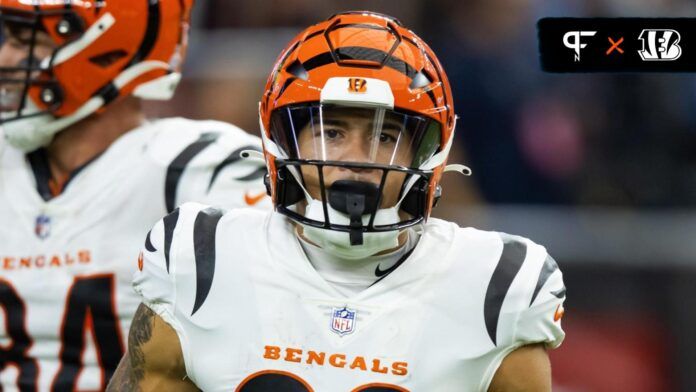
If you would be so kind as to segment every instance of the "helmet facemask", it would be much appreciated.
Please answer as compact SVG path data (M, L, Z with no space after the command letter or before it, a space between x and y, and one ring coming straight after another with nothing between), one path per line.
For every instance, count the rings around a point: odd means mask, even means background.
M47 33L41 20L42 13L23 14L3 12L0 8L0 46L4 45L15 46L11 50L16 53L23 52L10 66L0 66L0 124L3 124L4 131L11 143L24 150L32 150L50 141L52 134L39 132L35 124L47 123L53 120L52 112L58 109L61 103L61 92L58 82L52 75L52 67L50 59L54 53L55 45ZM40 99L40 104L35 103L34 99Z
M313 103L278 108L271 116L270 135L285 156L275 160L278 171L277 210L301 224L304 237L331 252L345 258L363 258L398 246L398 236L401 230L422 223L427 213L428 185L433 174L432 170L424 170L420 167L433 156L440 146L440 123L426 117L387 108Z

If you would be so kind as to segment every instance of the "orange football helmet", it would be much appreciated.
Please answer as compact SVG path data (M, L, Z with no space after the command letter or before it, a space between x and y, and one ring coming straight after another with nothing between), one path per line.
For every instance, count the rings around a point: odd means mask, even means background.
M41 143L45 144L54 133L100 110L119 98L132 95L147 99L170 99L180 79L180 70L186 50L190 16L193 0L0 0L0 23L5 31L19 28L31 30L31 39L26 43L28 58L18 64L4 64L0 69L0 103L3 92L20 91L19 105L14 110L2 109L1 121L6 134L17 132L37 133L43 135ZM49 57L38 59L34 56L37 31L46 32L55 45L55 49Z
M277 210L305 226L351 233L351 245L361 245L364 233L393 231L424 222L439 195L439 183L452 142L456 119L450 86L444 71L432 50L415 34L392 17L368 11L355 11L338 14L301 32L282 52L269 77L260 105L260 123L268 172L267 187ZM361 118L368 118L368 129L365 160L332 152L338 141L348 143L348 134L334 125L341 119ZM327 167L337 167L355 172L376 171L382 173L369 181L375 186L348 181L326 182ZM390 175L402 178L398 201L385 205L384 189ZM298 202L320 197L325 212L310 214L295 206ZM396 206L401 219L380 221L378 210ZM308 167L314 167L318 173L319 191L311 192L308 176L314 176ZM340 223L331 212L332 208L349 217ZM303 140L316 146L310 151L301 145ZM352 209L348 206L353 200L362 207Z

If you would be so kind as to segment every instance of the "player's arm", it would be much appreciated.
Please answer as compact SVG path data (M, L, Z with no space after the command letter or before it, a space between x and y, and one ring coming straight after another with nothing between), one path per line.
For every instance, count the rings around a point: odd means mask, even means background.
M134 317L129 333L127 350L107 387L107 391L111 392L120 391L198 391L197 387L187 378L182 352L176 332L149 308L141 303Z
M489 385L489 392L551 392L551 367L547 350L557 348L564 341L565 334L561 327L561 322L566 291L561 271L553 258L547 254L546 249L527 240L526 245L525 259L505 300L511 304L510 311L515 317L513 332L511 336L505 336L501 347L513 347L514 349L502 359Z
M535 344L521 347L506 356L497 371L489 387L489 392L551 392L551 368L549 358L544 345L542 344Z

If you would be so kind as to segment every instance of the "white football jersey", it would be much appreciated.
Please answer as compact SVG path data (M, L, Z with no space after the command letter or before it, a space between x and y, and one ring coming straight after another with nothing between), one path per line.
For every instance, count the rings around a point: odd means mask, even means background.
M203 391L314 391L339 392L362 391L486 391L503 358L518 347L540 341L554 349L565 338L559 322L566 293L560 269L544 248L525 238L467 228L437 219L430 219L418 244L410 255L356 296L344 297L322 279L307 260L289 219L275 212L237 210L228 212L189 202L154 226L146 241L143 264L134 279L134 287L142 296L144 302L176 330L182 347L188 377Z
M46 391L91 390L103 389L124 351L130 320L141 300L130 285L136 259L146 233L159 218L184 201L197 200L233 207L254 204L258 207L271 208L262 180L265 169L261 164L241 160L238 152L243 149L260 149L260 140L237 128L221 122L166 119L149 123L122 136L102 154L77 172L57 197L47 200L47 167L35 153L30 158L6 145L0 157L0 326L0 390Z

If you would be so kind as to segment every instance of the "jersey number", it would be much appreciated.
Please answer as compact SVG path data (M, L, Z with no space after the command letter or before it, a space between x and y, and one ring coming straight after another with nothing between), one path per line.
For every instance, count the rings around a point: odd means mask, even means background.
M60 367L53 381L52 391L72 391L77 389L78 376L82 367L82 355L86 346L86 333L90 329L94 337L97 354L97 358L102 370L101 390L105 389L106 385L124 352L115 306L115 289L113 273L75 278L67 296L65 310L61 325ZM17 381L20 391L37 391L38 361L26 355L33 342L26 329L26 308L23 302L9 282L0 279L0 303L6 316L6 331L11 340L8 345L0 346L0 373L9 365L17 366L19 373Z
M241 382L235 392L257 392L272 391L295 392L312 392L314 391L308 383L297 375L288 372L273 370L266 370L255 373L251 375ZM378 383L372 383L355 388L350 392L409 392L407 389L394 385Z

